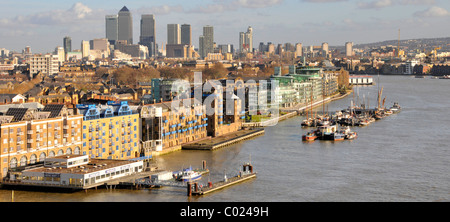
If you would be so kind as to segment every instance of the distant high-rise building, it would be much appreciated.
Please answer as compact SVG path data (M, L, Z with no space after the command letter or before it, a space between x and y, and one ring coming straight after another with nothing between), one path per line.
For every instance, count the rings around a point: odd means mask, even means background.
M239 49L241 53L244 52L253 52L253 35L252 28L249 26L247 30L247 32L240 32L240 36L239 41L240 44Z
M192 45L191 35L192 37L191 26L188 24L185 24L181 25L181 44L186 45Z
M201 58L203 58L207 57L208 53L213 53L214 51L214 33L213 26L204 26L203 29L203 34L199 39L199 53Z
M128 45L129 44L133 44L132 17L131 13L125 5L119 12L118 15L118 40L126 40Z
M353 42L346 42L345 46L346 56L353 56Z
M181 44L181 40L180 25L178 24L168 24L167 27L167 44Z
M65 37L64 37L63 41L63 45L65 53L66 55L69 52L73 51L72 50L71 37L67 36Z
M115 43L118 39L118 15L106 15L105 18L105 25L106 37L110 43L112 45L116 44Z
M300 57L304 56L303 55L303 50L302 43L297 43L295 46L295 54L297 58Z
M90 42L88 41L82 41L81 44L82 57L84 58L89 56L90 54Z
M58 62L60 62L60 64L65 61L65 59L64 48L60 46L59 46L55 48L54 56L55 54L58 58Z
M327 57L329 52L329 47L328 43L324 42L326 43L322 43L322 55L323 57Z
M139 44L146 46L147 46L149 52L149 56L154 57L152 56L156 56L155 34L155 19L154 15L150 14L144 14L141 16L140 31L140 40Z

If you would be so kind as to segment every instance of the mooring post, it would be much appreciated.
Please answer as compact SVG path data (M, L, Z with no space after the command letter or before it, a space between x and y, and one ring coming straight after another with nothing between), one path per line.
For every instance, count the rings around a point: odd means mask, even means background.
M187 195L190 196L192 195L192 186L191 182L188 182L187 185Z

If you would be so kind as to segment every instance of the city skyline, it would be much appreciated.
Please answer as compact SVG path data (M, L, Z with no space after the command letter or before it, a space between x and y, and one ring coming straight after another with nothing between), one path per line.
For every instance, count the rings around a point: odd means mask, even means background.
M44 53L53 51L55 47L63 45L62 39L66 36L72 37L73 49L79 49L81 41L105 37L105 16L115 14L126 5L133 17L133 39L139 39L140 31L140 19L142 14L155 14L157 44L161 45L167 41L167 24L191 24L193 45L198 48L198 39L202 34L204 26L210 25L215 28L214 41L218 44L232 44L238 49L239 33L250 25L254 31L253 44L254 49L259 42L292 43L302 42L303 46L319 45L326 41L331 46L344 46L347 41L357 44L397 39L398 29L401 29L401 39L445 37L450 36L450 31L445 28L450 17L450 2L441 0L369 0L365 1L347 0L298 0L294 1L270 0L257 1L247 0L201 1L196 0L188 2L176 1L167 1L163 3L155 1L108 1L107 5L102 2L74 1L60 1L56 4L48 1L35 2L25 1L3 4L0 20L1 47L16 51L20 51L29 45L34 53Z

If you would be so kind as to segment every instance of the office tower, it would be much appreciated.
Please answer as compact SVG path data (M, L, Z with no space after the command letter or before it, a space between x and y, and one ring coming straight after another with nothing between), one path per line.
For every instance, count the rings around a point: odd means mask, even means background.
M345 46L346 56L353 56L353 42L346 42Z
M71 42L71 37L67 36L65 37L64 37L63 41L63 45L65 53L66 55L67 53L72 51Z
M133 40L132 21L132 16L130 12L125 5L119 12L118 15L118 40L126 40L128 45L129 44L133 44Z
M167 27L167 44L181 44L180 25L178 24L168 24Z
M252 28L249 26L247 30L247 32L240 32L240 36L239 40L240 44L240 52L253 52L253 35Z
M207 57L208 53L213 53L214 47L214 31L212 26L204 26L203 29L203 35L199 37L199 53L201 58L203 58Z
M328 43L322 43L322 55L323 57L327 57L328 55L329 50L329 46Z
M60 46L59 46L55 48L54 56L55 54L58 58L58 61L60 64L65 61L64 48Z
M105 21L106 27L105 25L106 37L112 46L113 46L118 39L118 16L116 15L106 15L105 17Z
M302 57L303 55L303 50L302 43L297 43L295 46L295 55L298 59L298 57Z
M89 41L82 41L81 45L82 57L84 58L89 56L90 52L90 45Z
M192 44L191 35L192 37L191 26L188 24L184 24L182 25L181 26L181 44L190 46Z
M152 57L156 55L155 38L155 19L154 15L150 14L144 14L141 16L140 31L140 40L139 44L146 46L147 46L149 52L149 56Z
M204 55L205 53L205 37L202 35L203 36L199 36L199 47L198 52L201 59L202 59L206 56Z

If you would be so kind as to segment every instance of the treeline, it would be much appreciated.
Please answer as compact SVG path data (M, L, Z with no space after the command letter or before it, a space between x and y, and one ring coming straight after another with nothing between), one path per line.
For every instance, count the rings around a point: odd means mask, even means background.
M97 68L96 73L97 78L101 78L104 74L109 74L109 78L113 78L113 82L120 84L127 85L135 85L139 82L150 82L154 78L166 78L183 79L193 83L194 77L194 71L188 68L182 67L167 67L155 68L151 66L142 68L135 68L128 66L123 66L113 70L105 68ZM215 79L226 78L230 70L224 67L222 63L215 63L212 67L201 70L203 80L210 79Z

